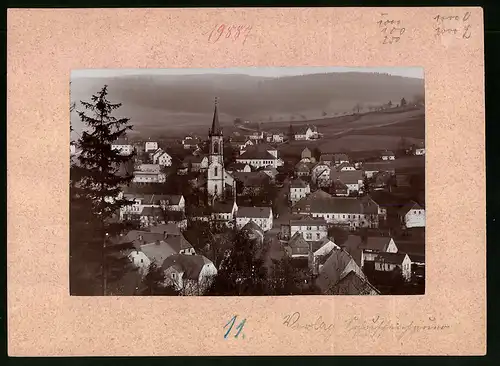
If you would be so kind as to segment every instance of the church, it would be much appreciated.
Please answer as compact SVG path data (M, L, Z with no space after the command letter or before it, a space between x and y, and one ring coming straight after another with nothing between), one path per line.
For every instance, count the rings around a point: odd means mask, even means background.
M224 158L223 154L224 150L224 145L223 132L219 122L218 109L218 101L216 97L213 119L211 128L209 130L209 164L207 172L207 184L208 202L211 204L216 201L220 201L225 199L230 193L235 198L236 192L235 179L225 170L224 163Z

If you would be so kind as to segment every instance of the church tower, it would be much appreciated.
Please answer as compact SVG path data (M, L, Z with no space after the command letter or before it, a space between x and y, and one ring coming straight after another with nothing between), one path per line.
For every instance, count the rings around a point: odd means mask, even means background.
M223 198L224 192L224 177L223 154L223 133L219 123L218 108L218 101L216 97L213 119L211 128L209 131L209 163L207 181L207 190L209 195L213 198Z

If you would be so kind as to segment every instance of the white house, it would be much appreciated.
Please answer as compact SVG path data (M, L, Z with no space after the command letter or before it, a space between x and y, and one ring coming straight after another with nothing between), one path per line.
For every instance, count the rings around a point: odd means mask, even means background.
M379 220L378 213L378 206L375 202L367 201L362 198L354 197L334 197L327 193L321 190L317 190L299 201L292 207L293 213L298 214L307 215L318 218L324 218L327 223L343 226L352 230L361 227L370 227L374 228L378 227Z
M336 168L336 170L340 172L349 171L354 171L356 170L355 166L350 163L342 162L344 163L339 164Z
M145 152L149 152L156 151L158 148L158 143L153 141L147 141L145 144Z
M194 149L198 148L198 147L201 142L200 138L191 136L187 136L182 140L182 144L185 150L186 149Z
M294 139L297 140L308 140L317 139L318 137L318 132L316 127L314 126L304 126L306 127L302 127L297 131L295 132Z
M163 151L158 155L156 157L152 162L161 166L171 166L172 164L172 158L168 153Z
M118 150L121 156L122 155L127 156L132 154L134 150L133 145L129 143L126 139L118 139L118 140L113 143L112 142L111 149L114 150Z
M311 170L311 181L317 185L319 187L327 187L331 185L331 173L332 169L331 168L328 164L320 162L321 163L316 164Z
M236 216L236 225L237 229L241 229L243 227L251 220L257 224L263 231L267 231L271 229L273 225L273 216L271 207L239 207Z
M297 220L290 220L290 236L292 237L298 232L302 233L303 236L306 241L319 241L327 236L327 222L322 218L318 218L314 219L309 217L305 217L305 218Z
M310 187L308 183L299 178L294 180L290 183L290 187L289 198L291 202L292 206L293 205L301 199L305 197L309 194L310 194Z
M276 169L280 164L277 155L277 150L271 147L269 148L256 146L244 152L236 158L236 162L239 163L248 164L253 167L257 169L262 167L271 166Z
M169 195L145 194L147 195L139 194L126 194L122 197L134 203L130 205L125 206L120 209L120 217L122 220L129 217L131 215L139 215L145 207L155 207L170 211L185 211L185 200L183 195Z
M132 174L134 175L133 179L133 183L140 183L144 184L149 183L164 183L166 180L166 175L163 173L154 172L140 171L136 171Z
M425 146L424 142L420 142L411 146L410 151L413 155L425 155Z
M138 268L141 274L143 275L147 274L147 271L151 263L151 261L146 255L143 251L136 249L137 250L132 250L127 257L131 262L134 267Z
M282 143L284 140L284 134L281 132L273 132L268 134L267 133L266 140L267 142L276 143Z
M355 170L341 171L331 170L331 174L330 181L332 182L339 181L345 185L348 190L347 194L355 193L359 192L363 186L363 172L359 170Z
M406 228L425 227L425 208L421 205L413 201L412 201L406 205L401 209L400 213L401 221L402 225Z
M361 249L361 267L363 268L366 262L373 262L380 253L398 253L398 249L394 241L391 237L369 236L365 238L357 237L349 236L348 240L359 240L360 242L358 248Z
M190 296L202 295L208 289L217 273L214 263L204 256L200 255L188 255L179 254L168 257L161 265L166 278L165 285L172 285L184 295L192 295Z
M161 166L158 164L139 164L137 168L138 171L145 172L157 173L161 172Z
M394 152L385 150L387 151L382 152L381 157L382 160L395 160L395 156Z
M235 201L231 203L224 203L216 202L213 207L211 217L212 222L219 223L223 224L227 226L232 226L237 210L238 212L238 207Z

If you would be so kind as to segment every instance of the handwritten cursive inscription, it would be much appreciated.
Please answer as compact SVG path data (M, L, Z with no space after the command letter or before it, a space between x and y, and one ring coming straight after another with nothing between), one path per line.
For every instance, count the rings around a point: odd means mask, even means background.
M464 39L469 39L471 36L471 27L468 22L471 17L471 12L467 12L462 16L454 15L452 16L448 15L444 15L438 14L433 18L434 22L434 32L436 37L441 36L446 34L450 34L458 36Z
M421 332L438 331L442 331L451 327L449 325L440 323L433 317L429 317L425 323L419 324L413 321L405 323L395 322L378 316L367 320L361 319L356 316L347 320L345 324L348 332L352 333L355 336L363 336L373 338L379 338L384 333L389 332L396 335L399 342L405 338L408 340L412 335Z
M293 312L295 313L288 314L283 317L283 325L292 329L297 330L303 330L310 331L323 332L326 338L329 338L333 330L333 324L328 324L324 322L322 316L318 316L314 322L300 321L302 315L298 312Z
M406 29L403 25L401 20L388 18L388 13L381 13L381 17L379 21L377 21L379 31L382 36L382 44L391 44L399 42L402 38L406 31Z
M223 40L229 40L234 42L241 41L244 45L252 29L252 25L236 25L216 24L212 29L208 37L208 43L214 44Z

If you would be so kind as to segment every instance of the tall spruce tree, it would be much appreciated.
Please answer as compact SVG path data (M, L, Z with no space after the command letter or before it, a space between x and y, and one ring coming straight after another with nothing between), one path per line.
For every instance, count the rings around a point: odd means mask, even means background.
M132 129L128 118L117 119L110 114L120 107L121 103L113 104L107 98L107 86L105 85L99 92L91 97L91 102L80 101L85 110L77 112L84 126L84 130L76 145L80 152L71 166L70 177L70 256L70 265L77 265L78 269L74 268L71 273L77 275L79 271L87 271L87 285L91 286L94 280L100 280L100 292L106 296L107 281L118 280L124 273L127 262L125 258L119 255L121 247L108 245L109 239L127 229L127 225L115 219L120 208L132 203L120 196L123 185L131 182L133 176L119 171L123 165L132 159L132 156L125 156L111 148L113 142L125 135L127 130ZM77 285L78 281L72 283Z

